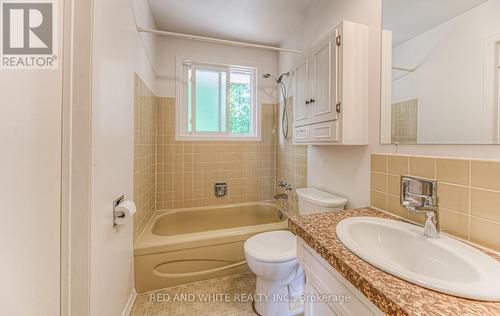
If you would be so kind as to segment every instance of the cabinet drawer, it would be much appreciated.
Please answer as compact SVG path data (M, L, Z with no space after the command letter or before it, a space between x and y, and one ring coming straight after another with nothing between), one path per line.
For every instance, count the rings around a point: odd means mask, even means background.
M311 142L338 142L338 126L337 121L331 121L329 122L322 123L311 125L309 127L309 132L311 136Z

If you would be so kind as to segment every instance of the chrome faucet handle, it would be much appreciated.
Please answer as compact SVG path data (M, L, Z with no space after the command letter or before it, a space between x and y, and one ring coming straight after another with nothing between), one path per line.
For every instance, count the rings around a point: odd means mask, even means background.
M424 207L434 207L438 205L438 202L437 197L434 197L426 195L414 193L406 192L406 196L410 197L414 197L421 198L425 200Z
M292 185L288 183L283 181L279 181L277 184L277 186L283 188L287 191L291 191L292 189Z

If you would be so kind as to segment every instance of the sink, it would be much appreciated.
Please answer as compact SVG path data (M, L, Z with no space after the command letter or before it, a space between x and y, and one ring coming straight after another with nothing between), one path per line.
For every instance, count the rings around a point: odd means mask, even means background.
M402 279L429 289L448 294L471 299L487 301L500 301L500 263L491 257L465 243L443 235L438 238L430 238L423 235L423 228L418 226L398 221L372 217L353 217L340 221L336 228L337 236L344 246L365 261L384 271Z

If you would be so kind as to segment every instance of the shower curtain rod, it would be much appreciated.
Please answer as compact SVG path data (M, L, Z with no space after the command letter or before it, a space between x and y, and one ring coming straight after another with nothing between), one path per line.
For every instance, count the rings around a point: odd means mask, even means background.
M396 70L408 72L414 72L415 70L415 68L411 69L399 67L392 67L393 70Z
M303 51L283 48L264 45L255 44L243 42L227 40L216 38L207 37L187 34L167 31L163 31L141 27L137 26L137 32L156 34L156 35L173 37L184 38L188 39L221 44L243 47L247 47L265 49L284 52L290 53L301 54L305 54L305 52Z

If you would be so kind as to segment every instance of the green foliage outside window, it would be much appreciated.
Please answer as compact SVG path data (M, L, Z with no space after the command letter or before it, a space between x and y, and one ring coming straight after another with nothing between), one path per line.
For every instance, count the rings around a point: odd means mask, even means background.
M242 83L230 83L230 120L231 132L235 134L245 134L250 133L251 109L251 96L250 85Z

